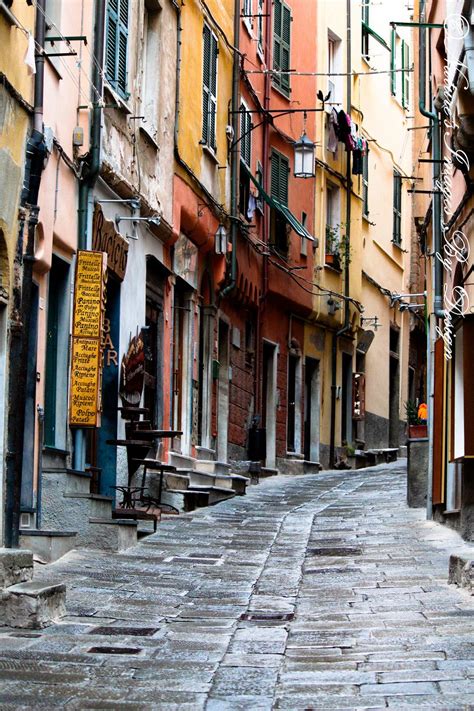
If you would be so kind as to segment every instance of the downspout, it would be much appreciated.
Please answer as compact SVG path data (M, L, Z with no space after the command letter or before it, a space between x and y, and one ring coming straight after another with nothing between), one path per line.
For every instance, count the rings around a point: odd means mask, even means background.
M14 265L15 273L12 294L12 303L9 352L8 405L8 433L6 466L5 547L15 548L19 546L21 482L22 478L27 373L28 369L28 351L30 326L36 227L39 213L38 198L42 173L47 153L43 133L44 61L43 51L45 34L45 0L37 0L35 39L37 51L35 58L36 71L34 83L34 119L33 130L26 147L25 177L21 200L19 232ZM28 212L27 237L26 249L24 251L23 238L25 219L25 207Z
M232 249L230 281L221 292L219 296L224 297L228 294L235 288L237 275L237 244L238 222L237 200L240 144L235 142L239 129L239 116L238 112L239 104L240 62L239 52L235 51L234 52L232 87L232 101L231 106L233 135L234 139L230 157L231 163L231 240ZM234 0L234 47L238 50L240 41L240 11L241 4L240 0Z
M429 441L427 487L427 504L426 515L428 520L432 519L433 513L432 492L433 482L434 390L434 350L436 319L444 317L442 289L443 281L443 266L441 260L436 257L437 253L442 254L441 233L441 195L436 192L433 195L432 223L433 241L432 270L432 279L434 287L434 296L433 311L428 320L427 339L427 373L428 415L428 433ZM426 94L426 28L420 24L419 37L419 109L421 114L430 119L432 140L433 170L433 186L440 180L441 141L440 130L440 121L437 113L427 109L425 104ZM420 23L425 20L425 0L420 0Z
M100 153L102 110L96 94L93 98L93 105L90 130L90 146L88 160L84 176L79 183L78 212L78 249L91 249L91 223L93 208L92 200L94 187L100 171ZM104 52L105 30L105 3L100 0L96 0L95 9L94 42L94 55L96 59L92 64L92 92L96 88L99 96L102 97L103 89L102 69ZM80 471L85 469L85 430L76 427L73 431L73 468Z
M268 242L262 258L262 291L259 301L257 317L255 390L256 395L255 410L256 414L263 413L263 341L262 337L264 314L268 289L269 272L268 257ZM270 168L270 127L267 112L263 126L263 139L262 153L264 190L269 194L271 193ZM272 0L267 0L265 8L265 30L264 55L264 64L267 69L272 66L273 49L272 42ZM267 71L264 77L264 96L263 105L266 112L270 106L271 74ZM262 218L262 241L266 242L269 237L269 207L265 203Z
M347 151L346 160L346 211L344 257L345 264L344 275L344 295L346 295L344 313L344 326L333 333L332 342L332 362L331 403L330 426L330 440L329 463L330 468L334 468L335 464L336 407L337 377L337 360L338 338L350 330L350 303L349 299L350 293L350 246L351 224L351 192L352 188L350 151ZM351 116L352 92L351 31L351 0L346 0L346 26L347 38L346 61L346 113Z

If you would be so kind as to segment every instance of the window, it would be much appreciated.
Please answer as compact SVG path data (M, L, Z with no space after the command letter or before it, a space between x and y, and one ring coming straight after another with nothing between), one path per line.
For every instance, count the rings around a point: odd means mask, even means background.
M326 190L326 233L325 256L325 263L340 269L340 235L339 231L340 213L340 208L339 187L328 182Z
M246 164L249 169L251 168L251 142L252 132L251 113L242 102L240 109L241 116L240 123L241 154L241 160Z
M307 245L308 241L306 237L301 237L300 254L304 256L307 256ZM301 224L305 227L306 227L307 219L307 213L303 211L301 214Z
M204 24L203 33L203 120L202 143L215 151L216 145L216 122L217 100L217 67L218 45L217 39L208 26Z
M369 40L370 36L369 31L369 0L363 0L362 7L362 45L361 50L362 56L368 60L369 58Z
M402 106L407 109L409 105L409 97L410 77L409 66L410 62L409 57L409 47L407 43L402 40L402 48L401 46L402 54Z
M370 0L363 0L362 9L362 21L361 34L362 38L361 47L361 51L362 55L366 61L369 61L371 54L371 38L375 39L379 44L390 52L390 48L386 41L370 26L369 17Z
M243 0L242 13L245 25L246 25L247 29L251 32L253 24L253 10L252 6L253 4L252 0Z
M393 175L393 235L392 240L394 244L401 245L401 210L402 206L401 175L397 170L394 170Z
M410 64L409 47L408 43L401 39L399 35L392 29L391 42L391 94L397 98L404 108L408 108L409 104L410 82Z
M288 188L289 160L285 156L274 150L271 155L271 197L286 206L288 203ZM284 255L288 255L289 241L289 228L287 223L280 211L272 208L271 215L271 241L276 249Z
M264 182L263 179L263 168L260 162L261 161L257 161L257 165L255 177L258 184L263 189ZM261 197L261 193L259 192L256 203L257 210L263 215L264 211L263 201Z
M274 7L273 68L278 73L273 75L273 84L289 97L290 93L290 81L289 74L280 72L290 69L290 59L291 9L280 0L275 0Z
M271 162L271 197L277 200L284 205L288 205L288 187L289 161L287 157L272 149Z
M264 0L257 0L258 3L257 8L257 48L259 53L263 56L264 52L263 39L264 17Z
M107 9L106 35L105 70L106 78L122 98L128 99L127 87L128 37L129 7L129 0L108 0Z
M363 211L363 216L368 218L369 214L368 193L369 167L369 163L368 161L369 155L367 151L364 157L363 155L363 159L362 168L363 169L362 176L362 189Z
M47 54L64 51L67 51L67 48L63 47L61 42L54 42L50 38L61 36L62 0L47 0L45 12L45 39L46 41L45 50ZM56 70L60 77L63 75L65 70L63 65L64 57L51 57L49 60Z
M328 33L328 71L329 75L328 80L328 90L331 94L328 104L326 107L329 112L332 110L332 104L337 103L341 103L342 96L341 85L341 77L337 76L341 71L341 42L339 38L331 32Z
M159 6L151 3L145 8L144 31L144 38L145 42L144 53L143 85L142 96L142 112L145 118L141 126L155 141L157 141L158 119L158 108L160 65L160 17Z

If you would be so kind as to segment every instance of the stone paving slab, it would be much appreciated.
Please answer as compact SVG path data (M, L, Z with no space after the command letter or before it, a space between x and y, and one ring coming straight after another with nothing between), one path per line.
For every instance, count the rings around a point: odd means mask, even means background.
M44 630L27 633L6 629L0 632L0 709L147 709L225 711L309 710L406 708L421 709L471 709L474 704L474 600L467 592L447 584L449 554L464 546L454 533L425 519L422 511L405 507L406 471L402 461L365 470L274 477L250 488L248 494L180 517L165 517L155 533L121 555L91 551L72 551L57 562L35 571L38 582L51 576L68 586L67 614L62 622Z

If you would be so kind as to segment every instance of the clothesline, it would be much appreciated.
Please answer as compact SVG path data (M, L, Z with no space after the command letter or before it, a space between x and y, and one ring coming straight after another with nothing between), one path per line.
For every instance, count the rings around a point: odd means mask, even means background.
M398 72L414 72L414 66L408 69L402 69L376 70L365 72L358 72L354 71L350 72L299 72L295 70L275 70L273 69L249 70L243 69L248 74L282 74L294 76L315 76L334 77L339 76L343 77L352 76L365 76L379 74L392 74Z

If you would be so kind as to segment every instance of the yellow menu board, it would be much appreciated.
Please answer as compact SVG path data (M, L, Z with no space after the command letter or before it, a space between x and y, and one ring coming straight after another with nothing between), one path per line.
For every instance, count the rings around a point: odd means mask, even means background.
M70 393L70 426L98 427L100 411L100 391L102 358L101 347L103 332L105 297L105 285L107 257L103 252L79 251L77 255L74 300Z

